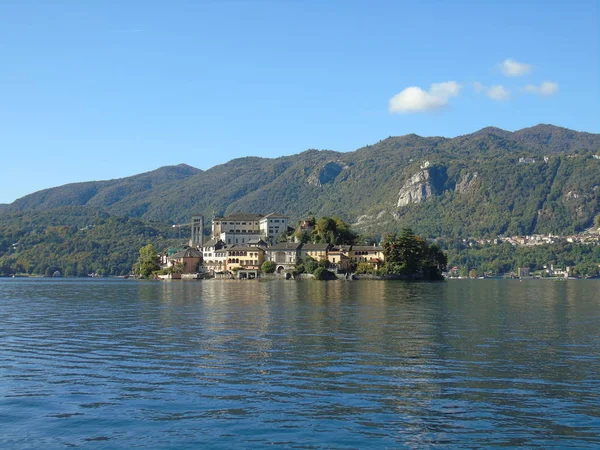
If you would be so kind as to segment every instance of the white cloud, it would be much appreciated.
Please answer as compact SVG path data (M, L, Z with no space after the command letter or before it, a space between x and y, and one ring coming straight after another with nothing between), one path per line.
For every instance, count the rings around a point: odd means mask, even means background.
M392 97L389 101L388 109L390 113L410 113L430 111L441 108L447 105L450 98L458 95L462 86L454 81L446 81L448 82L436 83L431 84L429 91L425 91L419 87L414 86L408 87Z
M481 93L484 89L485 88L483 84L481 82L477 81L476 81L472 83L472 87L475 93Z
M491 99L499 101L504 101L510 99L511 94L509 90L502 85L496 85L489 87L486 91L486 95Z
M516 61L511 59L505 59L500 65L501 68L504 75L511 77L521 76L531 71L532 67L530 64L522 63Z
M548 81L544 81L538 86L530 84L525 86L524 90L529 93L537 94L545 96L549 96L554 94L558 91L559 87L558 83Z

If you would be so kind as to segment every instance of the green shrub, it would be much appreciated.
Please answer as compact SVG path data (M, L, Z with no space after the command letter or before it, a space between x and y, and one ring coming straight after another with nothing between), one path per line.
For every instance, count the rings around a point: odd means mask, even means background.
M261 266L261 268L262 272L267 273L274 273L276 269L276 264L272 261L265 261Z
M317 267L313 273L315 279L320 280L332 280L337 279L337 278L334 273L322 267Z

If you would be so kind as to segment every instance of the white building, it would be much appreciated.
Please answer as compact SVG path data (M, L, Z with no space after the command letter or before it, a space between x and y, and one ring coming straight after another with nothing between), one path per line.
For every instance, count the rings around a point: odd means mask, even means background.
M289 218L283 215L275 213L269 213L260 219L260 228L261 232L268 242L274 242L279 235L287 232Z
M265 215L250 213L235 213L225 217L214 218L212 225L212 239L220 239L227 245L238 245L247 244L251 241L262 239L271 243L275 242L278 236L283 233L287 232L289 218L280 214L272 213Z

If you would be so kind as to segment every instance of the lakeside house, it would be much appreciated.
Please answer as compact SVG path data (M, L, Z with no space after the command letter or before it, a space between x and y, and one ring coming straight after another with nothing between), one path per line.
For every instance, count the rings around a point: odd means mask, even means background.
M286 242L276 244L266 249L267 260L274 262L277 266L276 269L277 273L281 273L286 270L293 269L297 263L300 256L301 243Z
M384 251L383 247L379 246L352 246L349 253L348 257L356 263L367 263L373 266L377 270L381 268L384 262Z
M328 251L331 247L331 244L322 243L318 244L306 243L300 248L301 258L304 260L309 257L319 261L324 259L328 259Z
M202 252L193 248L189 248L178 252L172 255L167 258L167 267L172 267L178 265L182 265L182 274L188 274L197 273L199 270L200 264L202 260Z

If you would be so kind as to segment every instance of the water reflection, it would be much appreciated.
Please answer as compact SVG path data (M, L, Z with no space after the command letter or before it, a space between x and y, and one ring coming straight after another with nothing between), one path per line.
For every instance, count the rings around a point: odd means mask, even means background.
M495 281L457 281L437 284L390 282L238 281L178 282L0 282L0 372L3 382L0 392L0 422L12 426L0 436L0 448L56 447L90 445L102 448L147 447L181 448L316 447L336 448L537 446L592 447L597 444L600 419L596 400L600 394L600 313L597 282Z

